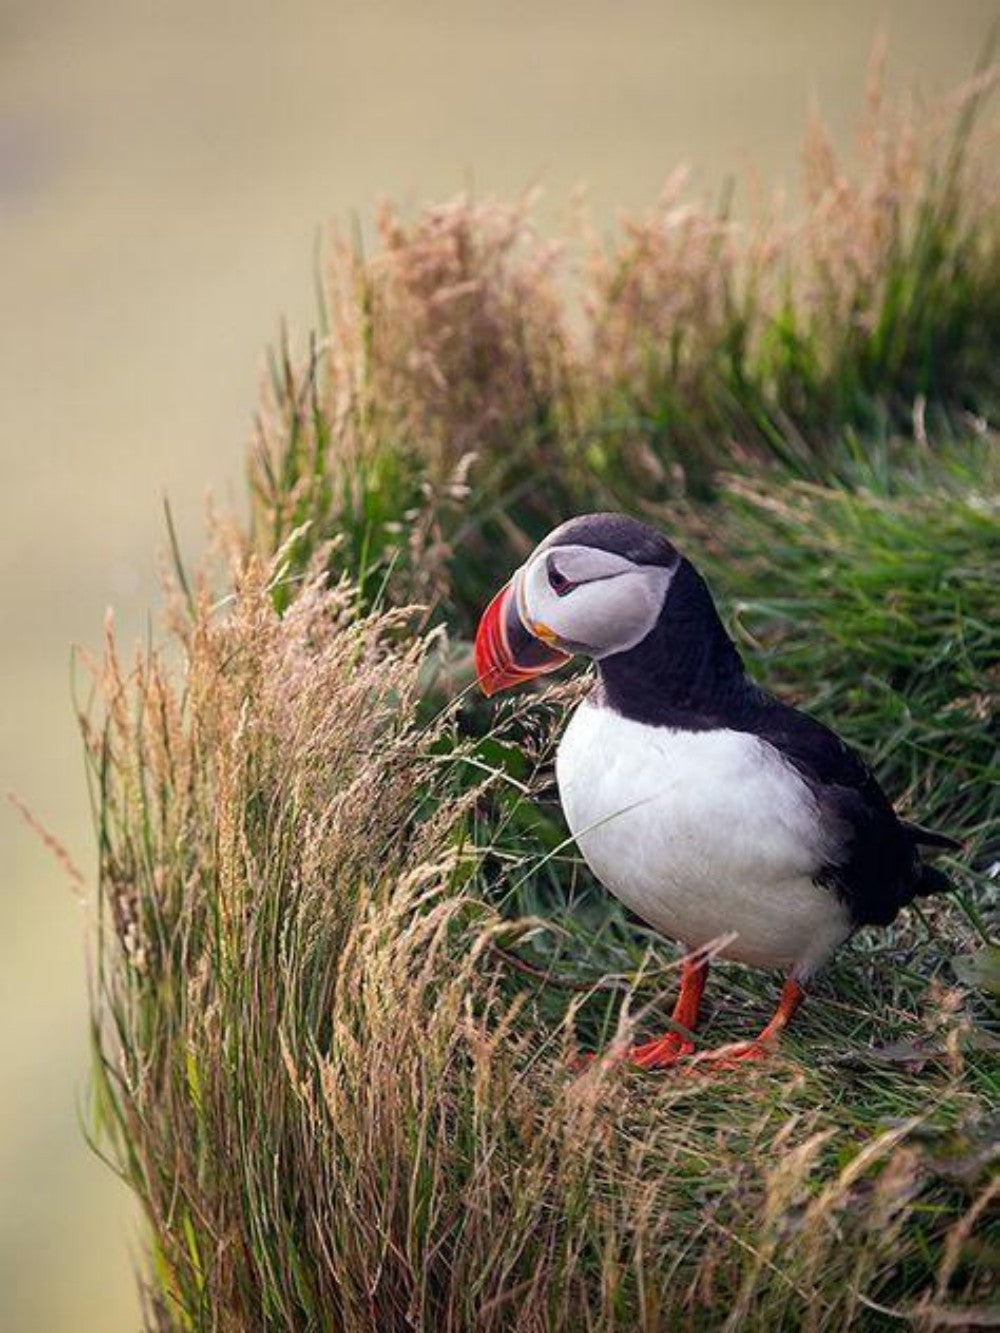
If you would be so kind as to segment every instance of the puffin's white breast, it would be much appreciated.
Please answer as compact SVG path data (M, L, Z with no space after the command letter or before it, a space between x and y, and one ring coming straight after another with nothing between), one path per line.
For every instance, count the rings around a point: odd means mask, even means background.
M584 702L572 717L557 752L556 771L565 818L588 864L605 886L654 927L694 949L732 931L738 935L724 956L763 966L794 965L800 977L818 967L852 929L848 912L832 892L812 882L824 859L823 831L815 798L803 780L772 746L750 733L725 729L693 732L639 724L605 707Z

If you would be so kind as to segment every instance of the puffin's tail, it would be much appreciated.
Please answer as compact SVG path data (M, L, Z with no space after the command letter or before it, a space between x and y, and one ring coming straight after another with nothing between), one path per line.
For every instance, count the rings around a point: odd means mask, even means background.
M900 823L913 842L920 846L924 846L944 850L961 850L962 843L948 835L928 829L915 823L900 819Z
M916 846L937 850L961 850L961 844L955 839L949 836L908 821L900 820L901 825ZM954 885L944 873L931 865L919 861L916 876L913 886L916 896L923 897L954 890Z

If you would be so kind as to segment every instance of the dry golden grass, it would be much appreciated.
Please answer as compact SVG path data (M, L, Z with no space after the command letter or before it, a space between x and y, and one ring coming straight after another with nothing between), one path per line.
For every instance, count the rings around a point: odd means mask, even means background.
M365 589L383 587L388 562L407 598L444 602L460 618L487 591L499 554L519 559L560 516L586 507L655 506L710 495L719 469L777 462L815 480L840 471L853 440L954 435L992 414L1000 395L1000 236L995 123L983 111L997 71L985 71L941 107L918 110L885 105L876 63L855 155L840 162L817 122L806 139L803 195L796 209L769 204L747 223L687 198L678 174L648 214L622 218L619 238L606 248L585 231L555 243L542 240L531 223L530 198L513 205L455 200L404 221L388 206L380 216L376 252L334 236L325 267L322 330L303 362L282 347L264 387L250 477L258 548L268 552L301 527L293 558L304 562L323 533L343 539L342 561ZM464 585L454 589L457 549L463 550Z

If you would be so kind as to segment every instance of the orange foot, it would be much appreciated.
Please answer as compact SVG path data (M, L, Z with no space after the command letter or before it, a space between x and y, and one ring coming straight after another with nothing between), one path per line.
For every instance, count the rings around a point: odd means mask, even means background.
M690 1074L701 1072L710 1073L740 1068L747 1064L768 1058L774 1051L779 1033L783 1030L806 996L803 988L793 977L785 982L777 1011L758 1037L749 1042L732 1044L707 1053L695 1060L683 1073Z
M634 1047L623 1053L622 1058L640 1068L647 1069L667 1068L695 1051L694 1042L676 1030L672 1030L662 1037ZM708 973L708 963L702 960L685 959L682 965L680 991L672 1015L673 1021L690 1031L697 1026L700 1003ZM597 1057L591 1055L580 1058L579 1067L585 1068Z
M694 1043L672 1031L661 1037L640 1045L622 1050L619 1059L623 1062L642 1069L658 1069L670 1067L694 1052ZM574 1067L580 1070L588 1068L601 1057L593 1053L582 1053L574 1062Z
M656 1069L669 1067L693 1053L695 1048L694 1043L672 1030L661 1038L631 1048L627 1054L628 1060L637 1067L644 1069Z
M683 1072L686 1076L701 1073L714 1073L738 1069L748 1064L769 1058L774 1053L776 1042L765 1042L758 1038L754 1041L733 1044L714 1051L706 1052L691 1063Z

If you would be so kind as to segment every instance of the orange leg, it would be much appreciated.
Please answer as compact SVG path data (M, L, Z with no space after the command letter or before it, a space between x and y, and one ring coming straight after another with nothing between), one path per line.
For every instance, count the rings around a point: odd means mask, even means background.
M672 1015L672 1020L688 1030L694 1030L698 1023L700 1003L708 974L708 962L685 959L682 965L680 991ZM631 1048L627 1057L631 1062L641 1068L648 1069L667 1067L693 1052L695 1044L678 1032L673 1029L661 1038Z
M707 1053L695 1062L687 1072L694 1072L707 1066L710 1071L735 1067L746 1061L753 1061L765 1058L773 1051L778 1034L785 1028L805 997L804 988L793 978L789 978L784 985L776 1012L761 1033L753 1041L732 1044Z

